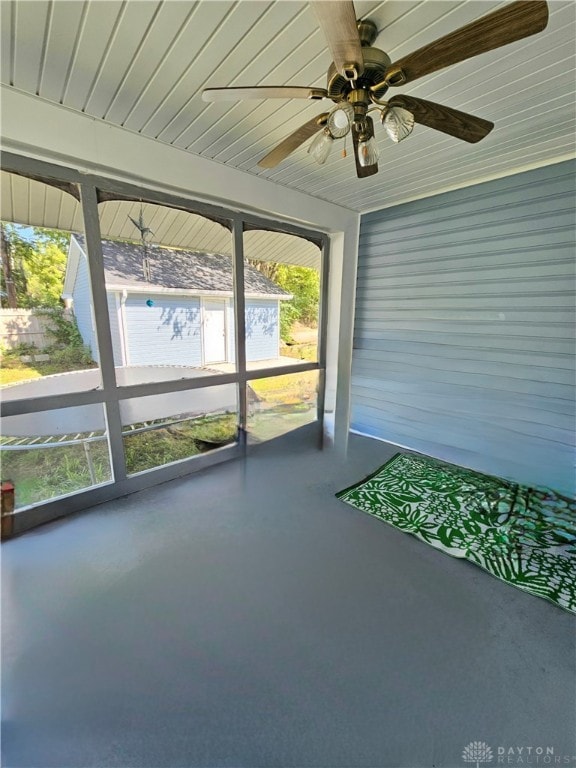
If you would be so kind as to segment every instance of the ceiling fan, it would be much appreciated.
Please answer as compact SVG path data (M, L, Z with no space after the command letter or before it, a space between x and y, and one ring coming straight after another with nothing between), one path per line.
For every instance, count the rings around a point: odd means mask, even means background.
M382 99L389 88L404 85L435 71L542 31L548 23L548 7L545 0L518 0L446 35L395 62L383 51L372 46L378 34L377 26L369 19L357 21L353 3L349 0L316 0L311 3L328 44L333 61L328 70L326 88L282 86L211 88L203 90L202 98L209 102L266 98L331 99L336 106L303 124L257 163L261 168L273 168L307 140L317 134L307 150L319 164L325 162L334 141L352 134L357 176L361 178L377 173L379 152L374 132L374 121L369 113L377 112L386 132L393 141L398 142L409 136L416 122L474 144L487 136L494 126L492 122L445 106L406 95L397 95L386 101Z

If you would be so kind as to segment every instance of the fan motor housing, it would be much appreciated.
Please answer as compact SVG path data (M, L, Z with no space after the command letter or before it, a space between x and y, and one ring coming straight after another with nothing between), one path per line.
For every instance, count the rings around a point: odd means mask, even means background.
M367 46L362 48L364 63L364 69L361 75L355 82L355 89L368 89L372 86L383 81L387 69L391 63L390 57L384 52L376 48ZM352 83L339 73L333 62L328 69L327 84L328 97L336 102L342 101L353 88ZM377 99L381 99L389 88L385 85L371 94Z

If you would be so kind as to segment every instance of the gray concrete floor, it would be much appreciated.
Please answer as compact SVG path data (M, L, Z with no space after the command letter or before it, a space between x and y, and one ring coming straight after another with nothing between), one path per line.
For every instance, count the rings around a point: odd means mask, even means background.
M573 764L575 633L575 618L546 602L508 586L468 563L453 559L334 498L334 493L373 471L396 451L385 444L352 436L348 460L307 448L298 436L258 448L254 456L103 505L3 544L3 765L7 768L161 767L252 768L414 768L421 766L463 768L462 751L473 740L491 745L496 766L499 748L549 747ZM527 765L523 763L507 756L505 765Z

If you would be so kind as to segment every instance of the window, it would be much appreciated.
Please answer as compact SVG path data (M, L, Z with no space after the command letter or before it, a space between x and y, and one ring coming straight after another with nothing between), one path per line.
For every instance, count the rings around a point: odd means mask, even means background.
M11 481L15 488L15 505L17 509L81 491L113 481L106 421L102 405L94 404L41 411L30 414L20 414L4 418L0 447L2 458L2 479Z
M118 382L124 385L179 379L236 371L234 331L234 276L230 222L218 221L178 208L145 201L108 199L112 195L103 192L104 201L99 204L101 239L110 332ZM80 240L79 248L86 250L85 241Z
M101 387L101 374L98 362L98 347L89 268L86 258L82 259L75 242L84 228L78 187L70 184L64 189L2 170L2 206L1 215L2 257L0 327L0 342L2 350L1 386L9 388L1 394L10 401L22 398L36 398L64 392L86 391ZM32 210L42 213L37 219L29 214Z
M246 357L247 364L267 362L275 363L282 358L287 365L294 360L312 362L318 362L318 348L320 313L321 263L321 251L317 244L298 236L282 232L248 229L244 234L245 278Z
M317 420L318 416L318 403L319 375L317 369L295 373L284 373L259 379L250 379L248 383L248 433L250 442L257 443L274 438Z
M55 341L15 341L3 327L4 356L15 361L6 371L1 409L4 422L2 478L16 485L17 530L83 506L154 484L241 454L246 444L268 440L315 421L321 430L323 396L326 238L289 225L277 230L268 222L170 195L102 179L89 181L79 173L11 156L4 158L2 214L8 256L3 256L3 309L46 309L54 327L42 332ZM23 307L10 307L16 287ZM42 279L42 267L47 267L51 279Z
M238 438L238 393L236 384L225 384L182 391L160 396L155 395L122 400L120 404L123 442L125 454L126 470L129 475L197 456L235 444Z

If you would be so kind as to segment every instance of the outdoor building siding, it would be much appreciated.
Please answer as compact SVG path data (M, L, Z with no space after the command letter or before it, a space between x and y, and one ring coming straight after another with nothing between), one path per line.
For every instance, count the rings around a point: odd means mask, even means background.
M247 298L245 308L246 346L246 361L253 361L269 359L278 357L279 351L279 318L278 301L251 299Z
M153 294L134 294L128 296L125 306L129 363L133 365L150 364L201 365L201 347L202 343L200 299L180 296L168 299L162 296ZM246 353L248 362L277 358L279 353L279 317L277 300L257 300L246 298ZM235 362L235 347L233 305L231 301L226 309L227 327L228 359ZM148 307L145 303L149 297L154 301L154 307Z
M102 240L102 246L114 358L115 365L177 365L198 366L216 359L233 363L236 359L233 299L229 298L233 288L233 273L230 255L182 251L152 244L148 246L149 260L149 274L143 274L141 245L134 243ZM246 358L248 362L279 358L279 299L289 300L291 295L248 264L245 269L246 303ZM84 237L75 234L71 245L79 250L80 267L74 276L75 260L70 261L65 280L75 281L73 292L74 308L80 314L79 327L85 343L96 350L92 318L83 316L90 307ZM226 351L222 349L220 333L214 336L217 320L213 310L216 301L225 309ZM212 309L207 313L201 308L211 305ZM152 300L152 306L147 306L146 300Z
M246 330L246 360L250 362L277 358L279 354L279 300L257 300L246 297L245 302ZM229 357L230 361L235 361L235 339L234 306L230 299L227 309L227 328Z
M124 308L126 321L128 352L128 364L135 365L173 364L177 365L200 366L202 362L202 347L200 299L182 296L166 297L158 295L134 294L127 297ZM152 299L154 303L151 307L146 305L147 299Z
M361 226L352 377L352 429L449 461L531 484L544 484L572 494L576 489L574 466L575 378L574 182L576 163L565 162L362 216Z
M84 253L80 251L77 273L72 294L73 302L73 310L77 325L83 340L84 344L90 348L93 359L98 362L98 355L92 311L91 291L90 287L88 265L87 259Z

